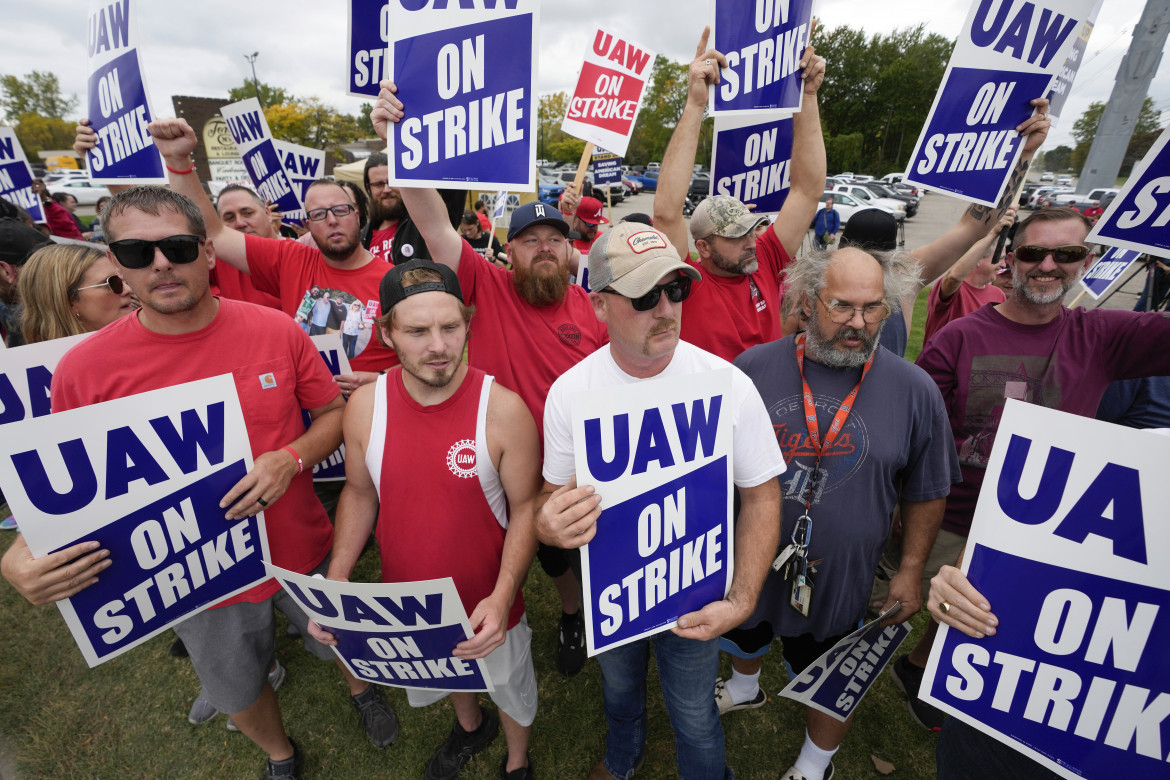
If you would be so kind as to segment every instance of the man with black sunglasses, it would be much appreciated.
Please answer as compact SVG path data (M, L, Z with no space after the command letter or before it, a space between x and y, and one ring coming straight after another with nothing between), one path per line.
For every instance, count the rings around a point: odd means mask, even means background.
M647 660L653 646L666 705L674 732L679 776L688 780L726 778L724 733L709 690L718 670L718 636L750 615L778 538L780 499L776 476L786 469L758 392L743 372L733 369L730 415L733 420L734 480L741 507L736 520L734 574L726 597L678 618L678 627L597 655L603 678L603 698L608 727L605 756L589 774L590 780L625 778L637 769L645 753ZM663 232L638 223L622 223L599 239L590 250L591 301L596 318L605 323L611 341L564 373L551 387L545 407L543 488L538 503L537 534L544 543L574 550L593 539L601 505L592 485L576 485L572 403L578 393L631 384L654 377L686 382L689 376L730 366L725 360L679 339L684 302L702 283L699 271L682 260Z
M102 212L102 224L120 278L134 289L143 308L99 331L65 355L54 374L51 396L54 413L230 372L236 380L254 457L253 469L222 498L228 521L265 511L273 563L301 573L325 572L332 543L332 525L312 489L312 467L341 444L342 401L327 369L305 333L284 315L256 305L213 297L208 274L216 258L199 210L189 199L161 187L134 187L116 195ZM217 710L230 714L235 726L268 754L266 778L295 778L301 755L284 730L272 682L274 605L307 637L307 616L270 580L185 620L174 629L186 646L206 697ZM82 544L43 559L5 556L4 575L33 603L62 599L90 584L108 562L107 553ZM379 748L392 743L397 735L397 718L374 687L352 676L338 662L365 730ZM307 638L305 648L322 660L336 660L331 650ZM308 409L312 423L305 429L301 409Z
M967 536L1004 405L1010 398L1092 418L1108 385L1115 380L1170 374L1170 318L1161 314L1065 307L1064 300L1093 262L1093 253L1085 242L1092 223L1075 209L1055 207L1036 211L1018 225L1007 260L1015 285L1003 304L989 304L939 330L916 361L935 379L946 404L963 477L948 499L940 536L961 540ZM938 624L933 623L908 657L901 684L914 700Z

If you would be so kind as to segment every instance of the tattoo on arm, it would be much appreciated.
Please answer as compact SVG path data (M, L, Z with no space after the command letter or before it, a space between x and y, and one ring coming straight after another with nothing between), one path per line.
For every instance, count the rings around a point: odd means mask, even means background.
M1021 158L1012 172L1000 201L994 209L980 204L972 204L966 213L974 219L987 225L991 225L999 220L1013 202L1020 185L1028 169L1030 162Z

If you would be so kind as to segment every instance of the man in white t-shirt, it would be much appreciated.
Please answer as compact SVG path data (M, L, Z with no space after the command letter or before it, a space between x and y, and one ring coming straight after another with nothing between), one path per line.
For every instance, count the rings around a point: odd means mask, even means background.
M539 501L538 536L546 544L575 549L593 539L601 506L592 486L576 486L571 397L583 390L607 388L654 378L678 377L732 367L734 479L742 506L736 522L734 574L727 596L679 618L677 628L606 651L597 657L603 673L603 696L608 727L606 756L589 775L590 780L628 777L644 757L646 727L645 683L648 653L652 642L665 699L674 731L680 778L725 778L724 737L717 710L707 690L718 672L718 636L750 615L779 540L780 496L777 478L785 466L762 400L749 379L728 362L678 339L683 305L693 283L702 283L699 271L683 261L663 233L638 223L622 223L596 241L589 255L594 313L607 327L610 343L579 362L552 385L545 407L544 487Z

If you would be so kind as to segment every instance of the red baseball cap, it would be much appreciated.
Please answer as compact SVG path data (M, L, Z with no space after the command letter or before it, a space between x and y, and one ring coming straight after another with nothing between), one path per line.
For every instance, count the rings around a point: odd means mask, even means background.
M591 197L582 197L579 203L575 215L584 222L593 225L608 224L609 220L602 216L603 205L598 199Z

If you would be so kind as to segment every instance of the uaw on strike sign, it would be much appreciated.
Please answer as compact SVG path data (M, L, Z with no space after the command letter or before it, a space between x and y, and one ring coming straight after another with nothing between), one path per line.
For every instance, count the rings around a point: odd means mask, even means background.
M688 376L685 388L673 379L658 379L578 395L573 398L573 423L578 485L593 485L603 501L594 539L581 550L588 652L590 656L674 627L678 617L725 597L732 580L732 431L731 368Z
M1170 570L1165 559L1170 548L1170 482L1165 477L1170 458L1170 438L1009 400L1004 410L977 505L962 568L1000 621L995 634L978 640L943 625L935 641L921 690L924 699L1069 778L1165 778L1170 770Z
M656 55L643 46L603 28L598 28L592 38L561 129L574 137L604 148L621 158L626 154Z

